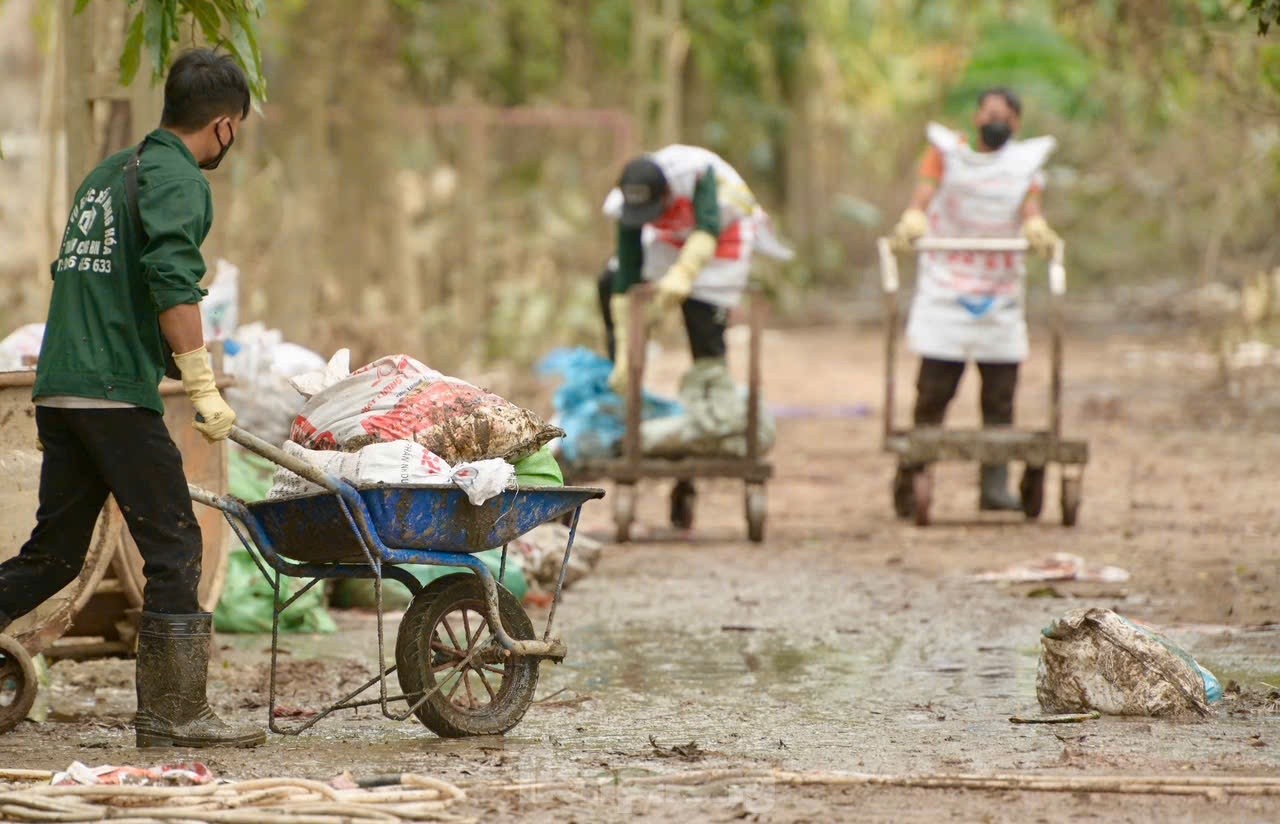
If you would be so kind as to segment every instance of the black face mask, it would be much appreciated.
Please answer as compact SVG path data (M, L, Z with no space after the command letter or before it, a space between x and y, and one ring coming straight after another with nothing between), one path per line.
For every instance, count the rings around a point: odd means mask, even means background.
M235 137L234 129L231 132L231 138L227 143L223 144L218 128L215 125L215 137L218 141L219 147L219 152L214 158L204 161L198 164L200 169L207 170L213 170L217 168L228 151L234 143Z
M1012 137L1012 128L1008 122L1000 121L994 121L982 124L979 128L980 135L984 145L991 150L998 150Z

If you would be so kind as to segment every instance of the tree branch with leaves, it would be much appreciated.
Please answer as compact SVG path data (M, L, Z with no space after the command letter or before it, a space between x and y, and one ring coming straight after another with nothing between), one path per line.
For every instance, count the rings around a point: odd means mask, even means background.
M210 47L226 50L245 72L253 96L260 101L266 100L266 87L259 44L259 21L265 10L265 0L126 0L132 12L119 62L119 77L122 85L130 85L140 69L144 51L150 60L152 83L162 80L171 62L176 47L181 46L183 27L197 28ZM93 0L75 0L74 13L80 14Z

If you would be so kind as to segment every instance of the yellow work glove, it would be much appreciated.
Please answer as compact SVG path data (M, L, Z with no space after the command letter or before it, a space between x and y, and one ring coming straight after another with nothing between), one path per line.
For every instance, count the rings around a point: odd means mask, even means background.
M693 232L685 242L677 261L670 267L665 275L656 282L652 306L651 322L656 320L679 308L689 297L698 274L710 261L714 255L717 244L716 238L707 232L698 230Z
M900 252L907 252L911 251L916 241L928 234L929 228L928 218L922 210L915 208L909 208L904 212L895 226L890 237L893 248Z
M210 358L204 346L194 351L174 356L174 361L181 374L184 388L195 410L197 418L193 425L210 443L228 438L236 420L235 413L222 397L216 386Z
M1037 254L1047 259L1052 257L1056 245L1060 242L1060 238L1050 227L1044 217L1036 215L1023 222L1022 231L1032 250Z
M630 310L629 299L625 294L615 294L610 297L610 309L613 321L614 353L614 365L608 379L608 386L620 396L625 396L628 379L629 314Z

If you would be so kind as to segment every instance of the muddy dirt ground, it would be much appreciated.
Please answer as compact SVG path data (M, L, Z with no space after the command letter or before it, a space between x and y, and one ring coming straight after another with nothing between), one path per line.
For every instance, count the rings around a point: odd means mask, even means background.
M740 486L726 482L700 486L696 530L684 535L665 527L666 485L647 487L641 503L642 541L608 548L595 574L568 591L556 622L571 652L562 666L544 665L534 708L504 739L440 740L414 722L392 723L368 712L335 717L297 738L272 737L264 750L202 752L199 757L225 777L431 774L473 787L461 815L540 821L693 820L1275 821L1280 818L1280 799L778 786L746 780L673 785L637 784L630 779L700 770L759 769L892 773L1153 774L1274 775L1280 764L1280 589L1273 477L1280 462L1280 423L1235 413L1247 405L1217 394L1212 361L1198 355L1194 341L1163 331L1076 326L1066 362L1065 429L1091 442L1081 522L1074 530L1059 526L1055 472L1042 521L977 514L974 466L945 465L937 473L936 525L924 530L894 520L887 495L893 460L879 451L882 357L878 331L845 327L770 331L765 345L767 394L781 412L765 545L745 543ZM1240 685L1210 720L1195 723L1108 718L1072 726L1013 725L1009 716L1034 713L1039 629L1066 609L1104 605L1165 630L1219 676ZM0 765L58 769L71 762L148 764L177 756L134 750L128 723L133 708L131 661L55 665L49 699L57 721L26 723L0 740ZM339 613L340 635L287 638L284 703L309 705L372 668L373 622L368 613ZM214 704L226 715L263 722L267 637L223 636L212 670ZM1065 550L1133 572L1125 584L1002 585L969 581L972 573ZM1045 419L1047 376L1044 340L1038 340L1019 395L1019 418L1030 426ZM955 425L976 424L976 375L970 374L952 411ZM672 387L684 363L671 349L656 364L655 385ZM584 513L586 531L609 535L608 501ZM899 421L910 404L911 363L902 358ZM569 782L520 795L499 787L515 781ZM733 361L742 366L742 339L735 335ZM572 784L613 777L607 787Z

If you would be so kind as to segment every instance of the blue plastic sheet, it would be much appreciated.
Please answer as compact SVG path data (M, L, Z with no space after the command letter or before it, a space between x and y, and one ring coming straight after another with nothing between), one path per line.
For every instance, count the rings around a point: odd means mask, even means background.
M625 405L623 399L608 387L608 378L613 364L606 358L588 349L578 348L553 350L537 366L538 374L559 378L563 381L554 398L558 424L566 433L559 445L560 455L570 464L579 461L617 456L624 432ZM682 414L682 407L678 402L644 392L643 396L642 419L647 420Z

